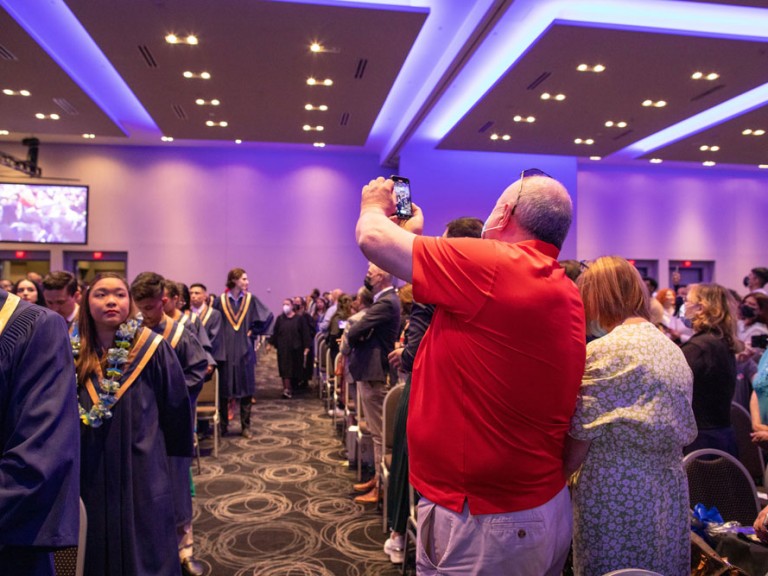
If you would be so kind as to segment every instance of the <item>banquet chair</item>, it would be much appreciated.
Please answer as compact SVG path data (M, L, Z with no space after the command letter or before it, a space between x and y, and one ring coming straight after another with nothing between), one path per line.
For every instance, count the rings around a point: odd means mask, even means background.
M357 435L356 450L357 472L357 479L359 483L362 479L362 460L364 451L363 444L365 442L372 448L372 438L366 421L361 398L361 388L356 382L356 415L357 419L356 430Z
M321 332L317 332L313 339L313 383L317 386L319 398L322 398L322 389L319 368L320 370L320 345L324 338L324 334Z
M54 564L54 572L56 576L83 576L84 572L84 564L87 534L87 513L82 498L79 501L79 525L78 542L77 546L69 547L55 550L53 554Z
M715 506L725 521L737 521L743 526L751 526L759 511L759 504L755 486L750 474L738 460L725 452L713 449L695 450L683 458L683 465L688 479L690 508L700 503L710 508Z
M417 509L418 499L416 491L410 483L408 484L409 498L409 514L404 535L404 540L403 549L405 553L405 556L402 568L402 576L406 576L408 564L408 544L410 540L416 545L418 520L417 515Z
M336 387L336 374L334 361L330 347L326 347L325 352L326 359L325 360L325 400L325 411L331 410L335 405L334 403L336 399L335 391Z
M318 396L321 400L326 389L327 367L326 363L328 346L327 342L325 338L321 338L318 347L317 359L318 363Z
M213 430L213 435L214 445L213 452L214 458L218 458L219 428L220 419L219 410L219 376L218 369L214 369L211 378L207 379L204 383L200 393L197 398L196 415L197 420L208 421ZM200 472L200 451L198 442L196 448L196 453L198 464L198 472Z
M737 444L739 456L739 460L749 472L754 482L759 486L763 485L766 466L760 446L752 441L751 435L752 431L752 423L750 414L744 407L734 402L731 405L731 422Z
M388 512L388 489L392 459L392 455L394 443L394 431L395 419L397 408L405 386L404 384L398 384L390 389L386 395L383 404L382 426L383 432L382 445L381 478L381 489L383 496L383 531L387 532Z

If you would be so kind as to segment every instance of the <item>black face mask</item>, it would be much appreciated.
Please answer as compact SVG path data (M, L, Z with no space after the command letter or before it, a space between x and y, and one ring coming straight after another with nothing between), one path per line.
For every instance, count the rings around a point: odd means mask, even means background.
M745 319L751 319L757 317L757 312L751 307L745 304L741 304L739 308L740 314Z
M373 284L370 277L366 276L364 280L364 284L365 288L371 291L373 290Z
M745 276L743 280L743 283L744 287L749 287L749 277L747 276Z

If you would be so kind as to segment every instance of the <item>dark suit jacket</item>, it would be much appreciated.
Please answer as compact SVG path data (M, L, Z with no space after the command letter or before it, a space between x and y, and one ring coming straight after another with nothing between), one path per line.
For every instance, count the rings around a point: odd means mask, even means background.
M398 296L393 289L387 289L373 305L367 309L363 318L350 327L347 337L352 351L350 356L349 365L350 372L356 381L385 381L390 370L387 356L393 349L398 336L400 321L400 304Z

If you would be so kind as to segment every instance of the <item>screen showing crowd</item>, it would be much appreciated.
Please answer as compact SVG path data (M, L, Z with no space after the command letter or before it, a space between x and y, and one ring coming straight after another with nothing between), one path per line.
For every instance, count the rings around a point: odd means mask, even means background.
M0 242L55 243L85 244L87 240L88 187L79 185L0 183Z

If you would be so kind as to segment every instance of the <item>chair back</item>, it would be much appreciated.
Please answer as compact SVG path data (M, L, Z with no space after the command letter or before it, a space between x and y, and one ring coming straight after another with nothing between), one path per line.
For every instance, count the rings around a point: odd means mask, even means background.
M218 369L214 369L210 379L205 380L202 388L198 396L197 401L197 406L212 405L218 409L219 400L218 396L219 376Z
M744 526L751 526L759 511L759 503L754 482L746 469L736 458L725 452L713 449L696 450L683 458L683 466L687 475L689 487L689 498L691 508L700 503L708 507L715 506L725 521L737 521Z
M398 384L390 389L386 395L383 404L382 429L383 427L383 453L385 454L392 451L394 440L394 428L396 411L405 386L404 384Z
M756 484L762 485L765 472L765 464L762 451L759 445L753 442L750 435L752 432L752 423L750 413L742 406L734 402L731 405L731 422L737 444L739 456L739 460L749 472Z

